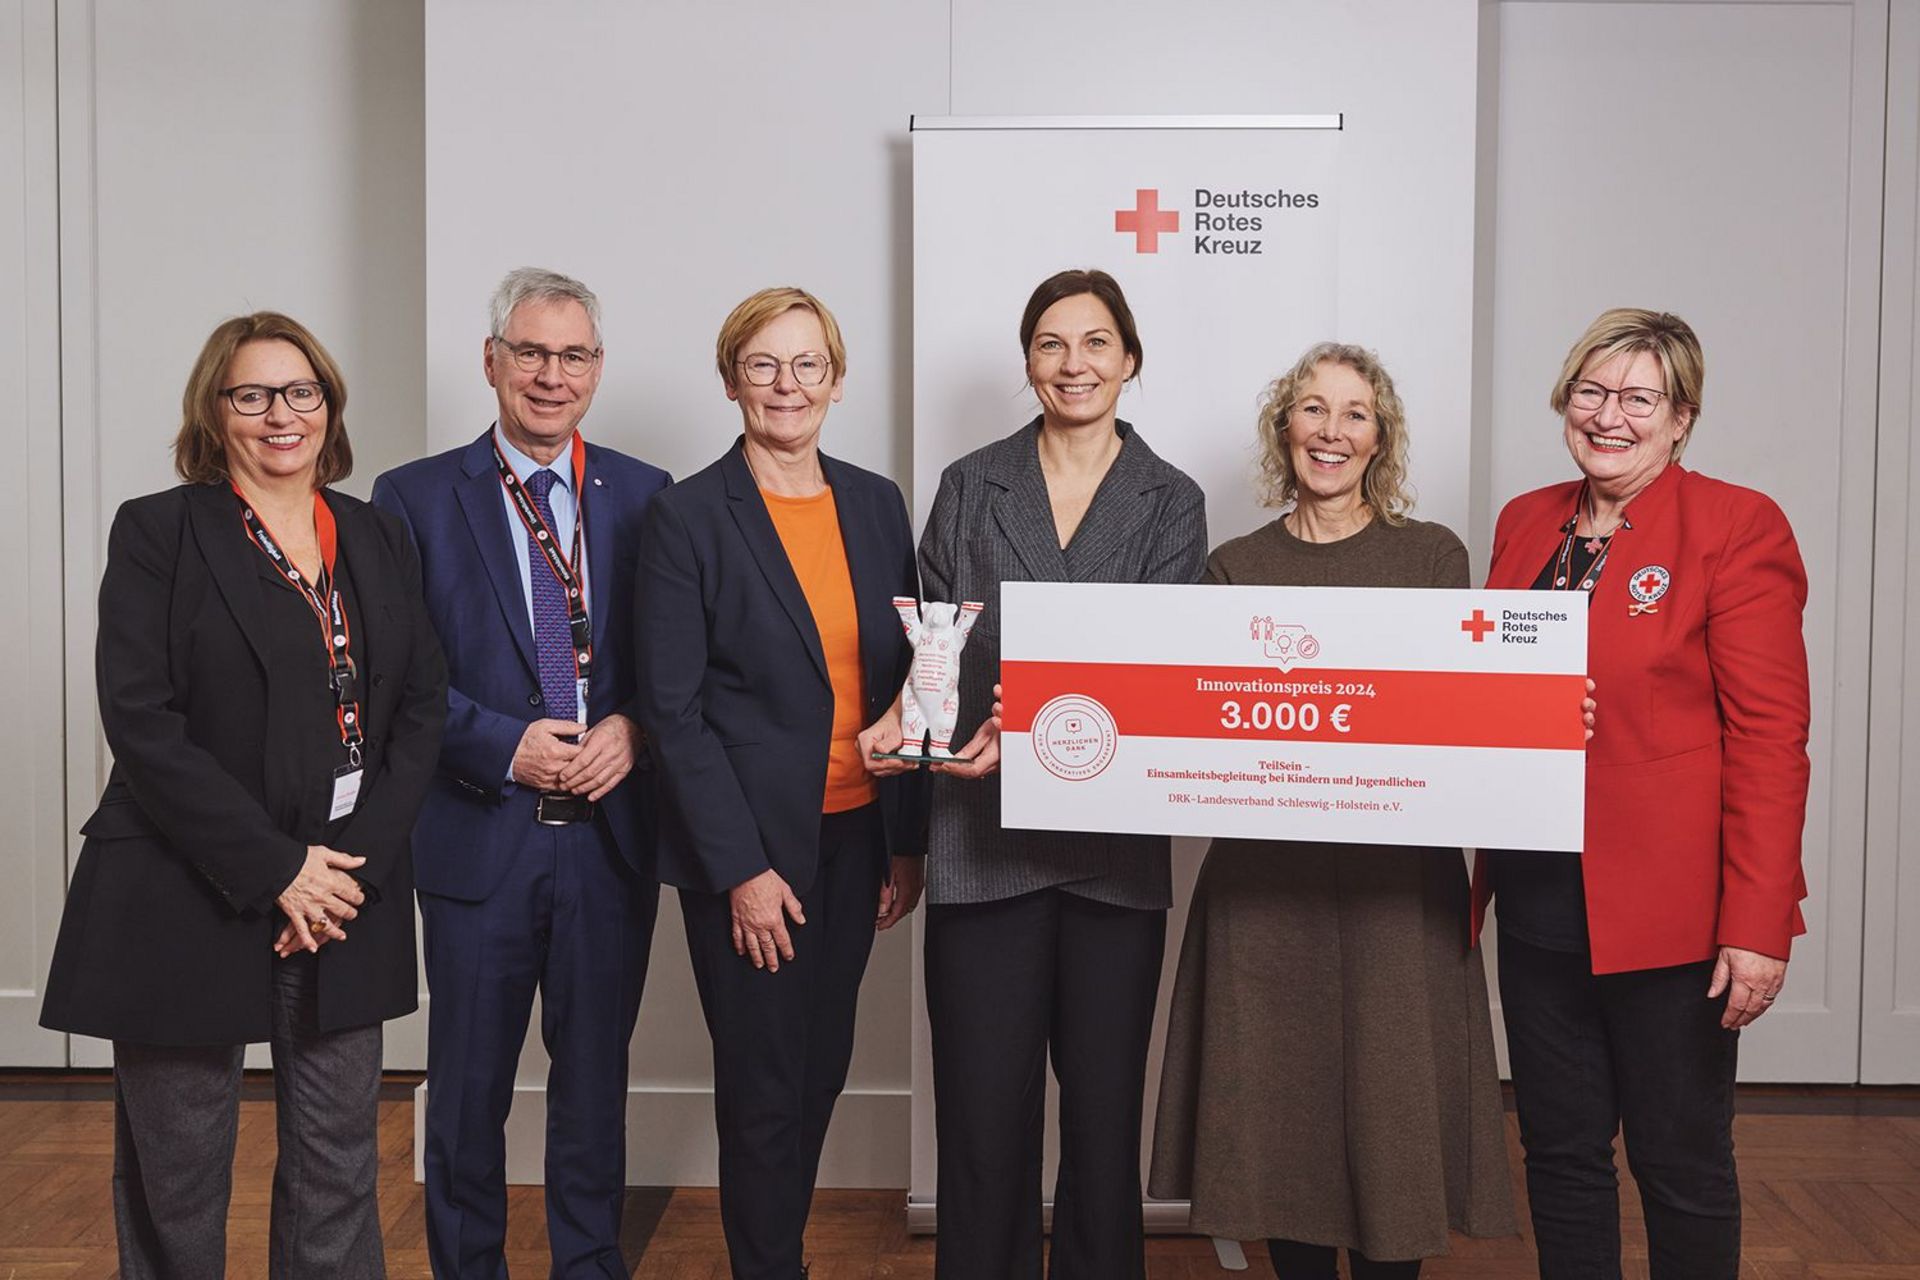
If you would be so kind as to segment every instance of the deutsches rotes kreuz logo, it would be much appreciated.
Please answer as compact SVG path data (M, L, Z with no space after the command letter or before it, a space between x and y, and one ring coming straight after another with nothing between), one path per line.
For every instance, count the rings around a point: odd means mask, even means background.
M1671 585L1671 572L1663 565L1649 565L1634 571L1628 582L1629 592L1635 603L1629 613L1636 616L1645 613L1657 613L1656 603L1666 595Z
M1650 565L1635 571L1629 582L1630 595L1639 603L1652 604L1661 599L1670 588L1671 576L1666 566Z
M1263 190L1218 190L1200 186L1192 191L1191 253L1203 256L1264 255L1266 235L1273 229L1268 225L1290 211L1311 211L1322 207L1320 193L1293 191L1280 187ZM1132 207L1114 210L1114 233L1133 236L1136 254L1159 254L1162 237L1182 232L1182 214L1177 208L1162 208L1160 188L1136 188Z

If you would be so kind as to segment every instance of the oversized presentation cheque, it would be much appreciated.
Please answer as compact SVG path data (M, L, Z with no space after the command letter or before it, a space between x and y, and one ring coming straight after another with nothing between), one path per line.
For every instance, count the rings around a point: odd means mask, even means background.
M1581 593L1183 585L1006 583L1002 588L1002 823L1018 828L1574 851L1582 845L1585 783L1583 700L1587 645L1587 600Z

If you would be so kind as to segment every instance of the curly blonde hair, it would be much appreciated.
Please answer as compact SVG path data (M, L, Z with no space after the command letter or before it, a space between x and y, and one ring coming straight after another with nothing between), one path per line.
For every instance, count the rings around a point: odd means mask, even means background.
M1415 502L1407 474L1409 448L1404 407L1385 368L1373 352L1353 344L1322 342L1310 347L1290 369L1270 384L1263 397L1258 423L1261 502L1268 506L1283 506L1297 500L1298 486L1285 436L1288 419L1299 398L1301 388L1321 363L1333 363L1351 368L1367 382L1373 394L1378 447L1361 481L1361 498L1376 517L1394 526L1405 522Z

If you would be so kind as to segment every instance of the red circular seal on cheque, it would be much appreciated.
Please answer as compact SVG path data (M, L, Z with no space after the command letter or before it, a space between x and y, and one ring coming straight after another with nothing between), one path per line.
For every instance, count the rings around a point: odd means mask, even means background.
M1043 767L1058 778L1070 781L1086 781L1099 775L1111 763L1117 748L1118 736L1114 718L1102 704L1086 695L1069 694L1056 697L1043 705L1035 717L1031 737L1036 756Z

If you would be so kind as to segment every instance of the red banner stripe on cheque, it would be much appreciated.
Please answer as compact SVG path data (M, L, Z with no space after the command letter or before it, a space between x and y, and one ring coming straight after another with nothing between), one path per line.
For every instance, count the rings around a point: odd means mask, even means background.
M1273 667L1219 667L1176 665L1002 661L1005 731L1029 733L1036 713L1052 698L1073 693L1089 697L1109 710L1122 736L1582 750L1585 742L1580 704L1585 695L1582 675L1301 669L1286 674ZM1279 711L1282 703L1293 704L1293 712Z

